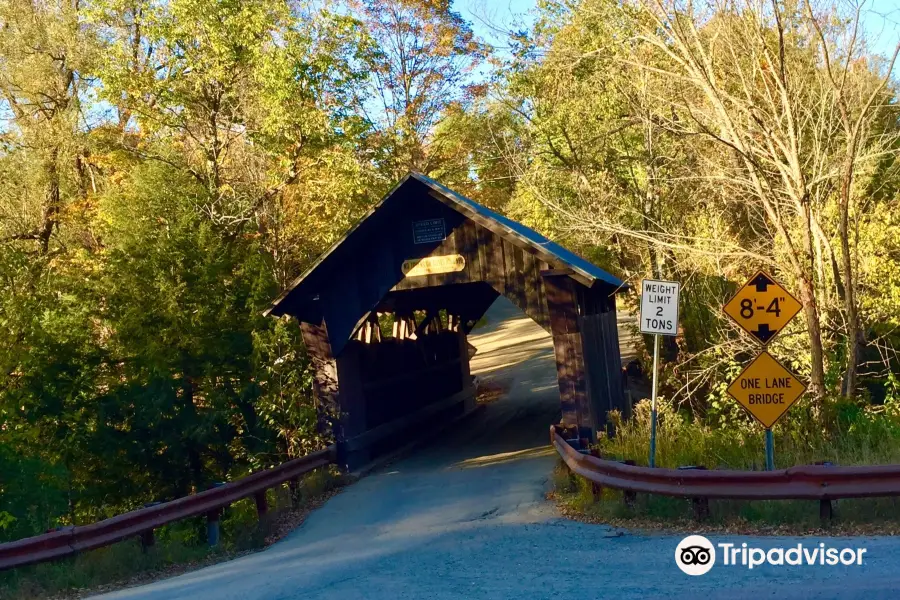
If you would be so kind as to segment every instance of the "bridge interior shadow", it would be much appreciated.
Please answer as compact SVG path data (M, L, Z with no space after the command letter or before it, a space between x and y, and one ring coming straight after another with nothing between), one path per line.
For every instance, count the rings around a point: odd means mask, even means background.
M560 421L559 392L553 346L551 336L502 295L487 312L485 325L472 331L468 341L478 350L471 360L471 371L480 385L502 388L504 392L500 398L486 404L473 414L439 434L417 449L413 455L393 465L391 469L467 468L492 462L509 462L528 459L543 454L541 450L547 447L549 425Z

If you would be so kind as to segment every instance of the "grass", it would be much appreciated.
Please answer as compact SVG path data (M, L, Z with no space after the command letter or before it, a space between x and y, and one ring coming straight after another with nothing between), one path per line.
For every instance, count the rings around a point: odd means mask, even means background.
M319 505L346 481L334 470L320 469L306 475L299 489L298 508L293 508L289 492L285 486L267 491L270 511L263 520L257 519L254 500L246 499L232 505L224 512L221 524L221 542L216 548L210 548L206 543L206 523L204 518L196 518L174 523L156 530L156 544L144 552L138 539L129 539L110 546L83 553L69 559L29 566L0 573L0 599L19 600L38 598L74 598L153 581L226 560L264 548L298 526L312 509Z
M563 513L578 519L640 529L661 529L674 531L785 534L900 534L900 498L846 499L832 502L834 517L828 525L819 521L819 502L804 500L752 501L730 500L709 500L710 516L702 524L694 521L691 500L639 494L633 506L627 507L619 490L604 489L600 500L593 500L588 482L570 476L562 462L554 474L554 495ZM797 407L774 428L776 469L825 461L841 465L900 464L900 416L889 407L874 408L834 403L820 408L816 414L808 407ZM741 415L729 422L712 425L675 410L672 405L663 401L659 405L656 464L661 467L702 466L712 469L763 470L765 462L764 430ZM641 402L634 407L634 417L627 422L611 414L616 433L614 437L601 439L599 445L603 457L617 460L630 459L641 465L647 465L649 455L650 417L649 403Z
M833 403L820 410L821 414L814 416L809 406L796 406L773 429L776 468L827 461L841 465L900 464L900 415L886 410ZM697 466L752 470L763 470L765 465L765 448L764 429L741 413L729 421L712 425L678 411L668 402L660 401L658 407L658 422L656 464L662 467ZM625 421L616 412L610 415L617 434L599 441L603 456L619 460L632 459L640 466L648 463L650 431L650 408L648 400L635 405L632 419Z

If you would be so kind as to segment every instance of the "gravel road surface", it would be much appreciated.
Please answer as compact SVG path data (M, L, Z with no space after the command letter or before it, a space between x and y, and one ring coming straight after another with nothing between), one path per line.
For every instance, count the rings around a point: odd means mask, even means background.
M683 574L674 563L675 548L682 536L638 534L564 520L544 498L555 457L547 443L549 424L560 418L552 345L547 335L502 298L490 310L488 325L474 332L471 341L479 349L471 365L480 378L508 384L510 393L415 454L362 479L333 498L288 537L264 551L167 580L102 596L107 599L288 600L302 599L381 600L418 599L645 598L668 597L717 599L900 598L900 542L895 538L789 538L713 537L712 542L730 542L765 548L794 546L801 541L810 549L822 542L839 547L867 548L863 566L766 566L753 569L717 565L707 574L696 578Z

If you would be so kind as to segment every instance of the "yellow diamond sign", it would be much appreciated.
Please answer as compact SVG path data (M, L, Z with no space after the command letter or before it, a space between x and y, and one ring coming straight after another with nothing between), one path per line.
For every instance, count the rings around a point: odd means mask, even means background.
M783 287L765 273L760 271L746 283L724 307L724 312L746 331L764 345L768 344L801 309L801 304Z
M728 388L728 393L746 409L767 429L772 427L777 421L806 390L806 386L767 352L763 351L757 358L752 361Z

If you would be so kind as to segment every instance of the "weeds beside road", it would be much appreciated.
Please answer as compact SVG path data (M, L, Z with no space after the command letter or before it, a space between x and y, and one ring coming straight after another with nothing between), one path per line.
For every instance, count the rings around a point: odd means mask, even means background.
M156 530L156 543L145 551L137 538L125 540L114 545L83 553L69 559L19 568L0 573L0 598L7 600L22 600L40 598L80 598L169 577L248 554L273 544L299 526L310 512L321 505L347 481L332 468L316 470L305 477L298 489L299 497L295 508L287 488L281 487L267 491L270 511L263 520L257 519L255 504L252 498L242 500L226 509L221 522L221 541L217 547L211 548L205 542L205 518L200 517L179 522Z
M571 519L588 523L604 524L636 531L657 531L671 533L725 533L747 535L900 535L900 497L833 500L834 516L830 525L824 527L819 518L817 502L807 500L709 500L710 515L702 523L694 520L690 499L643 494L637 494L632 508L626 505L621 491L605 488L599 501L593 499L590 486L583 478L571 476L567 467L560 461L553 474L553 488L549 495L563 515Z
M892 403L876 406L841 400L825 400L814 417L808 400L802 400L773 427L776 469L825 461L841 466L891 464L900 463L900 407ZM765 463L764 430L734 402L727 414L701 416L686 410L678 410L669 402L661 399L659 406L656 464L660 467L701 466L711 469L763 470ZM603 456L616 460L630 459L640 466L648 463L650 431L650 401L641 401L634 406L633 418L626 421L616 412L609 414L616 435L599 440Z
M700 523L694 520L690 499L638 494L632 507L627 506L618 490L604 489L600 500L594 500L586 480L572 476L562 463L555 471L553 497L563 514L575 519L637 529L694 532L698 531L778 535L860 535L900 533L900 499L893 497L833 500L834 518L826 527L820 520L817 502L808 500L711 500L709 518ZM815 418L810 417L807 406L798 406L774 428L776 469L825 461L841 466L858 465L893 464L900 462L900 415L890 403L876 408L827 400ZM714 424L676 410L670 402L660 401L656 462L659 467L702 466L711 469L762 470L764 463L764 434L762 428L739 412ZM616 414L611 415L616 435L598 440L602 457L614 460L630 459L639 465L647 465L650 433L649 402L635 404L633 420L624 421Z

